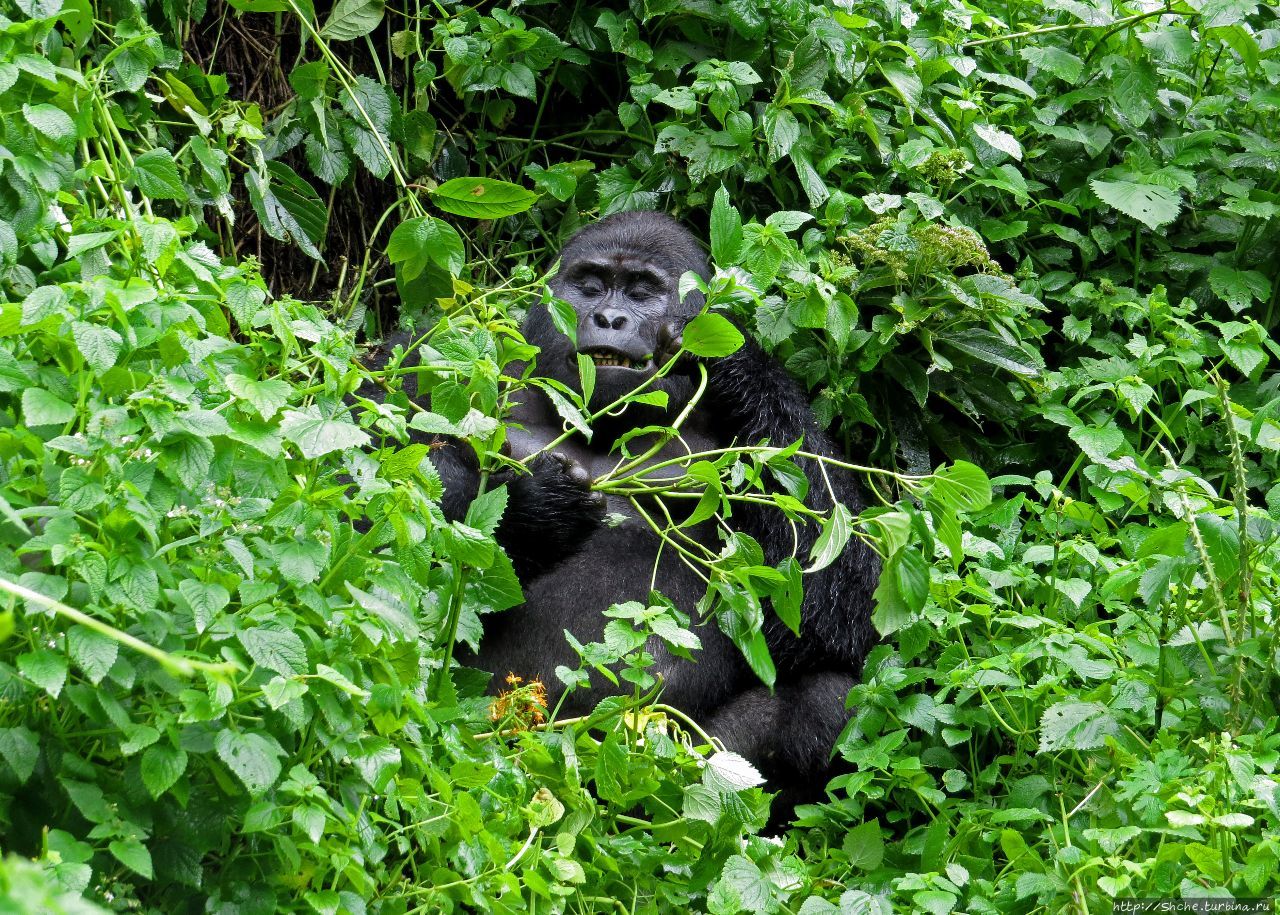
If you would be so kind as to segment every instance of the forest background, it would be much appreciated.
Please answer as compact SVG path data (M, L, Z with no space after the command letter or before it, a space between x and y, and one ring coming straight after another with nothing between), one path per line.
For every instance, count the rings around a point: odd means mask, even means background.
M1107 912L1114 897L1280 895L1276 602L1280 552L1280 14L1251 0L865 0L655 0L625 4L348 0L11 0L0 8L0 666L0 903L6 911L336 912ZM818 552L769 568L742 542L707 566L716 594L692 621L666 606L623 605L568 682L620 665L626 694L586 720L536 727L527 683L493 712L474 673L445 664L454 643L478 639L483 616L519 602L519 586L492 535L504 504L498 488L453 525L439 514L440 481L409 430L465 437L489 468L502 464L504 369L527 354L517 329L565 237L596 216L638 207L668 210L708 240L718 272L710 296L798 377L876 497L864 517L825 516ZM884 637L850 698L854 718L836 748L849 769L782 834L762 838L768 797L733 756L711 755L696 723L649 705L645 639L692 648L699 626L789 612L786 584L853 536L870 537L887 558L875 620ZM360 400L360 346L401 322L416 329L431 403ZM764 478L788 480L786 442L723 454L682 481L714 513ZM570 428L590 419L568 393L556 402ZM394 391L400 370L371 379Z

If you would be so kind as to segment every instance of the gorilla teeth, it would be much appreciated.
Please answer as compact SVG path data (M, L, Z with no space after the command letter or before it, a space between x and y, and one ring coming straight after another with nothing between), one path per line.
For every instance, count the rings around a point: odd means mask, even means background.
M630 359L624 356L604 353L592 353L591 357L594 363L598 366L617 366L629 368L635 367L635 363Z

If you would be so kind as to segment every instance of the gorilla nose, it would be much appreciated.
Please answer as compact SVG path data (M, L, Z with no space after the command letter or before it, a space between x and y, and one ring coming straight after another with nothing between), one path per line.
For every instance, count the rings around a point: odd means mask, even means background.
M593 313L592 318L596 327L603 329L620 330L625 327L628 322L626 315L620 311L612 309L603 309Z

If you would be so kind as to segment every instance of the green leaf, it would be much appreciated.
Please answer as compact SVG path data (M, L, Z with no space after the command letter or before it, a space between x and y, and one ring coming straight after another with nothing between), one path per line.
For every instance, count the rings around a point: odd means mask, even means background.
M136 839L123 839L110 842L108 848L113 856L132 871L149 880L153 877L152 859L149 850Z
M776 910L777 906L774 897L772 884L764 875L757 864L743 855L733 855L726 861L720 877L708 900L708 910L719 913L748 912L754 915L768 915Z
M1210 287L1216 295L1223 299L1234 312L1238 313L1249 307L1253 301L1265 302L1271 293L1271 284L1267 277L1257 270L1240 271L1220 264L1211 268L1208 279Z
M40 649L35 651L21 654L17 657L17 667L22 675L56 699L60 694L67 678L68 664L66 657L48 649Z
M0 754L11 769L20 785L29 780L34 771L39 758L39 741L37 735L25 726L0 728Z
M157 798L172 787L186 770L188 761L187 753L182 749L163 744L150 746L144 753L141 759L140 770L143 783L152 797Z
M744 336L730 321L721 315L713 313L704 313L693 318L683 329L683 347L693 355L706 358L726 356L738 350L744 343Z
M88 365L98 373L103 373L115 365L123 347L123 340L120 334L110 328L83 321L74 321L72 325L72 332L78 348Z
M1057 47L1025 47L1020 52L1020 56L1036 67L1046 70L1069 84L1076 84L1083 72L1083 61L1075 55Z
M1150 229L1155 230L1172 222L1178 215L1180 208L1180 196L1177 191L1155 184L1141 184L1130 181L1102 181L1094 179L1089 182L1091 188L1100 200L1125 214L1142 222Z
M63 425L76 418L76 411L74 407L43 388L27 388L22 395L23 414L26 425L35 427L44 426Z
M305 458L312 459L339 450L364 447L370 440L369 435L347 419L329 418L322 416L318 406L312 405L300 410L285 410L280 428L286 440L296 444Z
M712 259L717 264L724 266L736 265L743 242L742 219L736 208L731 204L728 191L722 186L715 192L710 221L710 239Z
M144 195L153 199L162 199L182 201L187 200L187 193L172 155L165 149L152 149L136 157L133 167L132 176L133 182Z
M904 548L893 555L884 566L874 595L877 605L873 615L873 623L880 634L885 637L908 624L923 608L928 596L930 579L928 566L919 552L910 548Z
M322 258L317 245L323 238L327 227L328 211L313 188L286 165L277 161L269 161L265 173L250 170L245 178L251 204L264 230L272 237L281 241L292 241L305 253L318 260Z
M274 785L281 771L280 757L286 755L275 739L255 733L247 733L225 729L218 732L213 744L219 757L241 781L252 795L260 795Z
M811 566L805 571L811 574L825 568L837 559L845 547L853 532L853 516L844 504L837 502L823 521L821 531L810 552Z
M441 220L430 216L423 216L410 219L398 225L391 235L387 250L388 259L394 264L399 264L401 276L407 281L418 277L429 263L434 263L457 277L465 266L465 253L462 239L453 227Z
M1038 377L1041 369L1022 348L1008 342L993 332L982 327L970 327L959 331L939 335L937 340L991 365L1024 377Z
M1099 703L1064 700L1056 703L1044 711L1041 721L1040 753L1067 749L1084 750L1097 749L1103 745L1105 737L1117 733L1121 729L1107 707Z
M987 507L991 502L992 495L990 482L985 472L975 465L961 460L942 468L932 475L929 481L929 493L946 507L959 513L971 513Z
M538 195L518 185L499 180L483 178L456 178L442 184L432 192L432 198L441 209L451 214L480 219L495 219L516 214L529 209L537 199Z
M118 656L119 644L112 638L95 630L77 624L68 631L68 650L71 658L92 684L98 685L115 663Z
M884 854L884 845L878 820L873 819L865 822L849 831L842 843L842 848L848 857L850 865L864 871L873 871L881 865Z
M383 19L385 5L384 0L338 0L325 24L319 31L322 38L339 41L348 41L369 34Z
M292 388L287 382L279 379L260 381L236 374L231 374L226 377L227 389L237 398L248 403L256 410L263 420L270 420L287 402Z
M63 149L69 149L77 140L77 132L72 118L61 108L51 104L43 103L42 104L22 106L23 114L28 124L37 132Z
M1010 133L992 125L984 124L975 124L972 129L979 139L987 145L1008 155L1017 160L1021 160L1023 156L1023 149L1018 140Z

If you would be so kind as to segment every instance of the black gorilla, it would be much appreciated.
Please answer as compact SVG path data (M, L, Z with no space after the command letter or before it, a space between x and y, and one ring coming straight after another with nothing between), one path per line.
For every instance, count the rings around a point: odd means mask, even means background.
M530 461L530 474L509 478L509 503L496 535L511 558L524 588L525 604L488 618L476 665L501 677L509 671L556 686L555 666L579 664L563 633L567 629L582 643L601 640L607 607L617 602L647 600L657 559L657 588L697 622L695 606L707 587L669 548L658 560L659 540L640 517L610 527L603 520L607 512L635 515L627 503L608 504L589 484L619 460L609 449L619 434L644 425L669 423L691 399L697 385L688 373L672 373L655 384L669 396L667 409L637 404L596 424L590 443L577 435ZM764 633L779 673L774 693L763 686L713 620L697 629L703 648L695 664L673 657L660 645L648 646L664 684L663 701L680 708L761 769L773 788L789 788L792 798L820 791L833 742L848 718L843 703L874 637L869 608L880 567L876 553L855 537L834 564L806 578L800 640L771 614ZM545 307L534 308L523 327L527 341L541 348L535 371L579 389L576 351L592 356L598 368L591 406L596 411L632 389L676 350L683 325L701 310L703 298L694 292L681 304L676 285L686 270L708 277L707 259L694 237L671 218L657 213L629 212L608 217L577 232L564 248L550 289L577 311L577 349L555 328ZM707 360L708 389L681 432L696 451L736 444L788 444L803 436L807 451L837 457L833 443L818 427L802 389L751 340L725 359ZM526 389L513 413L512 458L529 457L563 432L562 422L541 391ZM777 563L796 547L793 527L779 511L768 506L735 505L731 524L760 542L768 562ZM446 448L432 456L446 484L445 512L461 518L478 485L478 474L467 448ZM862 504L850 475L829 466L826 473L837 496L856 516ZM572 693L564 712L578 715L595 706L609 685L597 676L592 689ZM827 484L818 465L803 460L814 509L830 508ZM704 523L693 535L718 550L714 525ZM812 529L800 535L802 560L816 535ZM663 457L684 453L671 444Z

